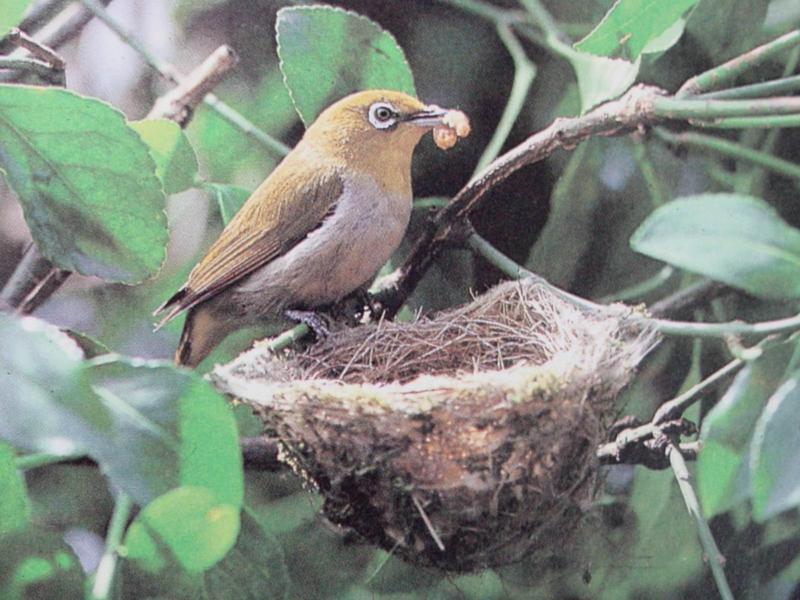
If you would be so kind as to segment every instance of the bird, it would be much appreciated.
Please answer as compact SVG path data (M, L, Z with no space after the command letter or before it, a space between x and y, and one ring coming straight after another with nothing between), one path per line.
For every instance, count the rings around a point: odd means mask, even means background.
M260 323L285 323L287 316L297 321L313 315L314 310L334 303L368 286L401 242L409 223L412 206L411 163L413 151L426 132L444 128L448 113L464 114L427 104L405 93L391 90L371 90L352 93L323 110L294 147L248 199L191 272L185 284L153 313L164 315L157 329L184 311L188 312L175 355L175 364L195 368L226 336L240 328Z

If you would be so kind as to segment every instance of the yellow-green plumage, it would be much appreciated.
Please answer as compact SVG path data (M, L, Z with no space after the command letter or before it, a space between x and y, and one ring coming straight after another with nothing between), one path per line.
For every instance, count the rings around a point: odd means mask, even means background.
M410 168L412 153L421 136L435 125L444 111L427 107L415 99L399 92L376 90L350 95L326 109L308 129L302 140L255 191L191 273L185 285L156 312L167 311L162 324L188 308L188 315L176 356L176 363L195 366L229 333L242 326L281 317L284 310L291 308L310 309L336 301L368 283L400 242L408 222L412 198ZM378 118L386 115L387 105L397 116L394 125L384 125Z

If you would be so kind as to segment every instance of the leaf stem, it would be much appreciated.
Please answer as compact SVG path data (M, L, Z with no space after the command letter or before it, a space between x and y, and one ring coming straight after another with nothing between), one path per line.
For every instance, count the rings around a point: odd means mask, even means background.
M120 553L121 543L133 505L131 498L124 492L120 492L117 497L106 537L105 549L94 577L94 583L89 597L93 600L107 600L110 596L112 586Z
M688 146L705 150L709 150L759 166L778 174L793 178L800 179L800 165L777 157L765 152L747 147L738 143L710 135L689 131L677 134L661 127L653 129L653 133L661 140L671 145L680 146Z
M698 99L738 99L759 98L790 93L800 90L800 75L781 78L769 81L735 87L717 91L711 92L697 96Z
M556 40L562 45L569 42L569 38L563 33L555 20L540 0L520 0L520 2L531 16L533 20L545 33L550 43Z
M698 500L692 485L689 470L679 448L674 442L670 442L666 452L668 458L688 511L695 523L699 539L702 546L720 595L723 600L733 600L733 595L724 572L724 565L725 561L715 541L708 524L702 514Z
M718 119L734 117L757 117L781 115L790 115L798 118L800 111L800 97L782 97L748 100L682 99L663 96L653 99L653 108L655 116L670 119Z
M675 96L681 97L694 96L724 87L747 71L787 49L800 44L800 29L796 29L705 72L691 78L682 85Z
M84 6L115 33L118 37L135 51L153 69L166 79L176 84L180 82L180 77L170 65L149 51L146 47L124 30L121 26L98 0L81 0ZM208 93L202 101L222 117L244 133L260 143L276 155L285 156L289 152L290 148L261 129L237 111L212 94Z
M497 25L497 31L498 35L511 56L515 68L513 81L507 102L491 139L482 154L473 173L481 171L497 157L507 139L513 125L519 115L536 74L536 67L528 58L521 44L508 25Z

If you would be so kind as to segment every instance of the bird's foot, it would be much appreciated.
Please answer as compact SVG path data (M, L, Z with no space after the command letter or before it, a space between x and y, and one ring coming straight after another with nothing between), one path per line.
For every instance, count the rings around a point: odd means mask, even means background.
M379 320L384 311L383 307L376 297L371 294L367 289L360 289L355 293L362 307L369 311L370 315L370 320L375 321Z
M330 333L327 325L321 316L314 311L296 310L286 310L285 315L292 320L307 325L314 334L318 340L322 340L328 337Z

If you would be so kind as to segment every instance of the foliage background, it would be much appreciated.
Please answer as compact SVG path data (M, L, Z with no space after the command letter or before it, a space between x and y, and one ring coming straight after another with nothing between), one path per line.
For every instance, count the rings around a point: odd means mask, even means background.
M336 532L318 517L319 501L291 476L246 472L242 529L252 536L225 567L231 580L258 582L275 597L313 598L708 598L717 593L703 560L696 533L670 473L620 466L609 471L607 484L582 535L546 564L524 564L468 576L451 576L409 566ZM664 265L630 249L630 236L654 208L669 199L712 191L749 193L767 200L791 226L799 227L798 182L729 158L685 147L677 151L652 136L590 140L572 153L561 152L516 174L492 191L490 201L471 219L478 232L513 259L558 285L587 298L605 299L662 271ZM514 74L513 64L492 23L451 2L355 0L334 3L370 17L396 37L412 68L420 99L465 111L473 121L473 135L445 155L425 139L414 160L415 197L451 197L468 180L505 107ZM725 401L737 410L717 413L705 433L711 448L697 483L737 598L797 598L800 540L795 500L768 517L753 515L753 498L741 487L721 492L730 482L718 473L737 468L745 459L762 409L793 370L792 349L781 348L751 365L726 393ZM242 58L239 68L215 91L260 127L291 147L304 131L282 82L273 32L278 8L290 3L261 0L218 0L159 2L114 0L110 12L158 55L187 72L220 43L230 43ZM169 359L180 330L179 322L153 334L151 311L177 287L223 225L218 207L208 190L193 188L170 196L167 205L170 233L167 263L156 278L135 286L109 284L95 278L74 277L34 315L58 326L86 333L120 355ZM701 0L678 43L663 54L644 57L638 79L675 91L685 79L800 24L800 7L792 0ZM76 554L90 573L100 560L117 489L94 467L55 464L26 471L28 527L59 552ZM133 120L142 118L164 86L130 49L94 21L78 40L65 49L68 88L111 102ZM724 342L670 338L650 357L624 400L624 412L648 418L658 404L730 360ZM204 180L253 190L278 159L204 106L186 129ZM536 66L536 78L504 147L512 147L559 116L579 113L579 97L571 64L547 46L523 40L525 51ZM462 302L504 277L499 271L462 249L445 253L410 300L409 309L435 310ZM127 560L113 592L123 597L195 595L199 585L210 598L247 594L218 573L198 585L197 568L182 562L177 575L161 565L150 572ZM702 320L766 320L797 312L797 299L766 300L738 292L727 294L690 315ZM28 235L14 192L0 186L0 282L12 272ZM546 5L565 32L578 41L602 19L612 1L551 2ZM793 162L800 161L800 130L787 128L770 140L763 131L745 130L724 135ZM9 581L37 538L2 526L0 581ZM798 448L797 407L786 409L786 444L770 457L777 478L790 477ZM93 387L141 376L136 365L93 365L89 374ZM654 301L692 283L698 276L675 270L654 291L634 296L635 301ZM750 82L780 77L791 57L788 52L748 76ZM245 341L243 337L219 350L209 362L229 359ZM235 413L241 434L256 433L245 412ZM74 564L63 573L79 590L83 578ZM165 482L161 493L175 485L198 485L192 477ZM709 397L694 417L707 412L718 397ZM168 505L186 506L186 498L167 498ZM493 3L499 8L522 9L510 1ZM8 490L16 474L1 472ZM126 540L134 548L147 548L147 541ZM3 345L19 332L7 327ZM761 417L761 435L771 422ZM713 438L714 423L724 435Z

